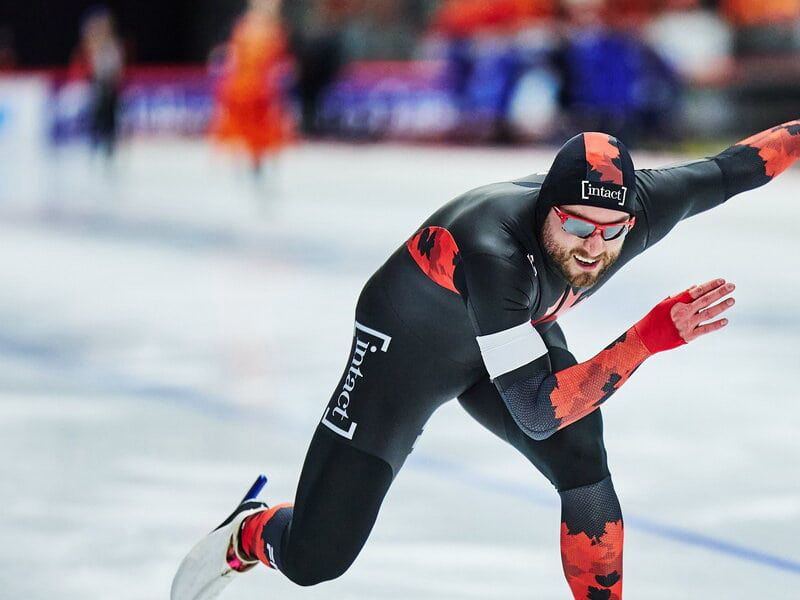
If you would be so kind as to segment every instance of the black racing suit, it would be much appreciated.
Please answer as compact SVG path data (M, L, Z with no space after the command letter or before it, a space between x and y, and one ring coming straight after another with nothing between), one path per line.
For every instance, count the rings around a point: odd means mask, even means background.
M350 566L366 540L383 499L431 414L443 403L456 397L475 419L523 453L555 486L562 498L562 552L566 577L576 598L620 598L621 592L622 517L606 461L600 406L642 362L638 358L622 375L609 353L631 342L623 336L592 360L577 364L557 323L557 317L589 297L630 260L662 239L680 221L716 206L738 193L766 183L800 156L800 122L792 122L749 138L714 157L668 168L637 170L636 225L625 239L618 261L589 289L574 289L565 282L538 241L544 216L537 204L542 175L479 187L451 201L426 220L417 232L388 259L364 287L356 309L353 345L347 364L314 436L302 472L294 508L281 509L264 528L262 538L275 550L273 564L294 581L305 586L339 576ZM579 566L584 558L599 547L607 558L607 569L599 571ZM506 350L517 346L531 350L523 361Z

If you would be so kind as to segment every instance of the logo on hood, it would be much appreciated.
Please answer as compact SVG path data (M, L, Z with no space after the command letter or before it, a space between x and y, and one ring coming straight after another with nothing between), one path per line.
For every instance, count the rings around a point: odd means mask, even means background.
M616 189L611 189L605 186L601 183L594 183L587 180L582 180L582 200L590 200L594 198L615 201L620 206L624 206L627 195L627 186L616 186Z

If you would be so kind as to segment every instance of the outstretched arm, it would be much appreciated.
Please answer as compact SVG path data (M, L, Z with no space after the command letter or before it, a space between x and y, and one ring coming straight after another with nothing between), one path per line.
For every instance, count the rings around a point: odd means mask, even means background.
M662 238L680 221L715 207L735 195L766 184L785 170L800 157L800 120L795 120L769 129L739 142L715 156L667 168L657 169L646 169L637 171L637 192L649 230L647 246L651 246Z
M549 371L549 361L546 356L511 372L498 375L494 381L516 423L533 439L543 439L594 411L621 387L641 364L653 354L675 348L708 333L719 330L728 323L725 319L712 320L734 304L732 298L725 299L735 287L720 279L692 288L676 296L665 299L637 323L606 348L589 360L556 372ZM491 336L478 337L482 351L493 352Z
M761 132L739 142L713 158L723 172L726 199L738 194L766 184L785 170L800 158L800 120L794 120Z

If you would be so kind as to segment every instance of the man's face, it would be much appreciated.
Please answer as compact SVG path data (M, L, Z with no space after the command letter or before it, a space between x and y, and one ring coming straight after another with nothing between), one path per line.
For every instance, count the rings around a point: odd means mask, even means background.
M597 230L588 239L582 239L563 230L561 221L551 208L543 226L542 239L545 249L563 276L573 287L588 288L594 285L603 273L607 271L619 257L624 241L623 237L606 242ZM629 215L625 212L602 208L579 205L564 205L559 207L562 212L603 224L619 223L629 219Z

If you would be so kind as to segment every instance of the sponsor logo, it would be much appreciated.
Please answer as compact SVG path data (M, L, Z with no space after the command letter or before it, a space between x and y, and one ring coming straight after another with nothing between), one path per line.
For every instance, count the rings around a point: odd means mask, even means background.
M588 200L593 197L613 200L617 202L619 206L623 206L626 200L627 190L627 186L621 186L617 189L610 189L599 184L594 184L586 180L582 180L582 200Z
M530 263L533 270L534 276L538 276L538 272L536 267L535 264L535 259L534 255L530 254L527 254L527 257Z
M270 563L273 567L276 566L275 556L274 553L274 549L271 544L267 543L268 556Z
M357 422L353 421L348 412L351 400L351 395L358 384L358 380L363 378L366 358L369 352L375 354L379 349L382 353L387 353L392 337L356 322L354 331L355 343L349 368L345 375L343 384L333 404L327 407L321 422L324 426L345 438L352 440L357 427Z

